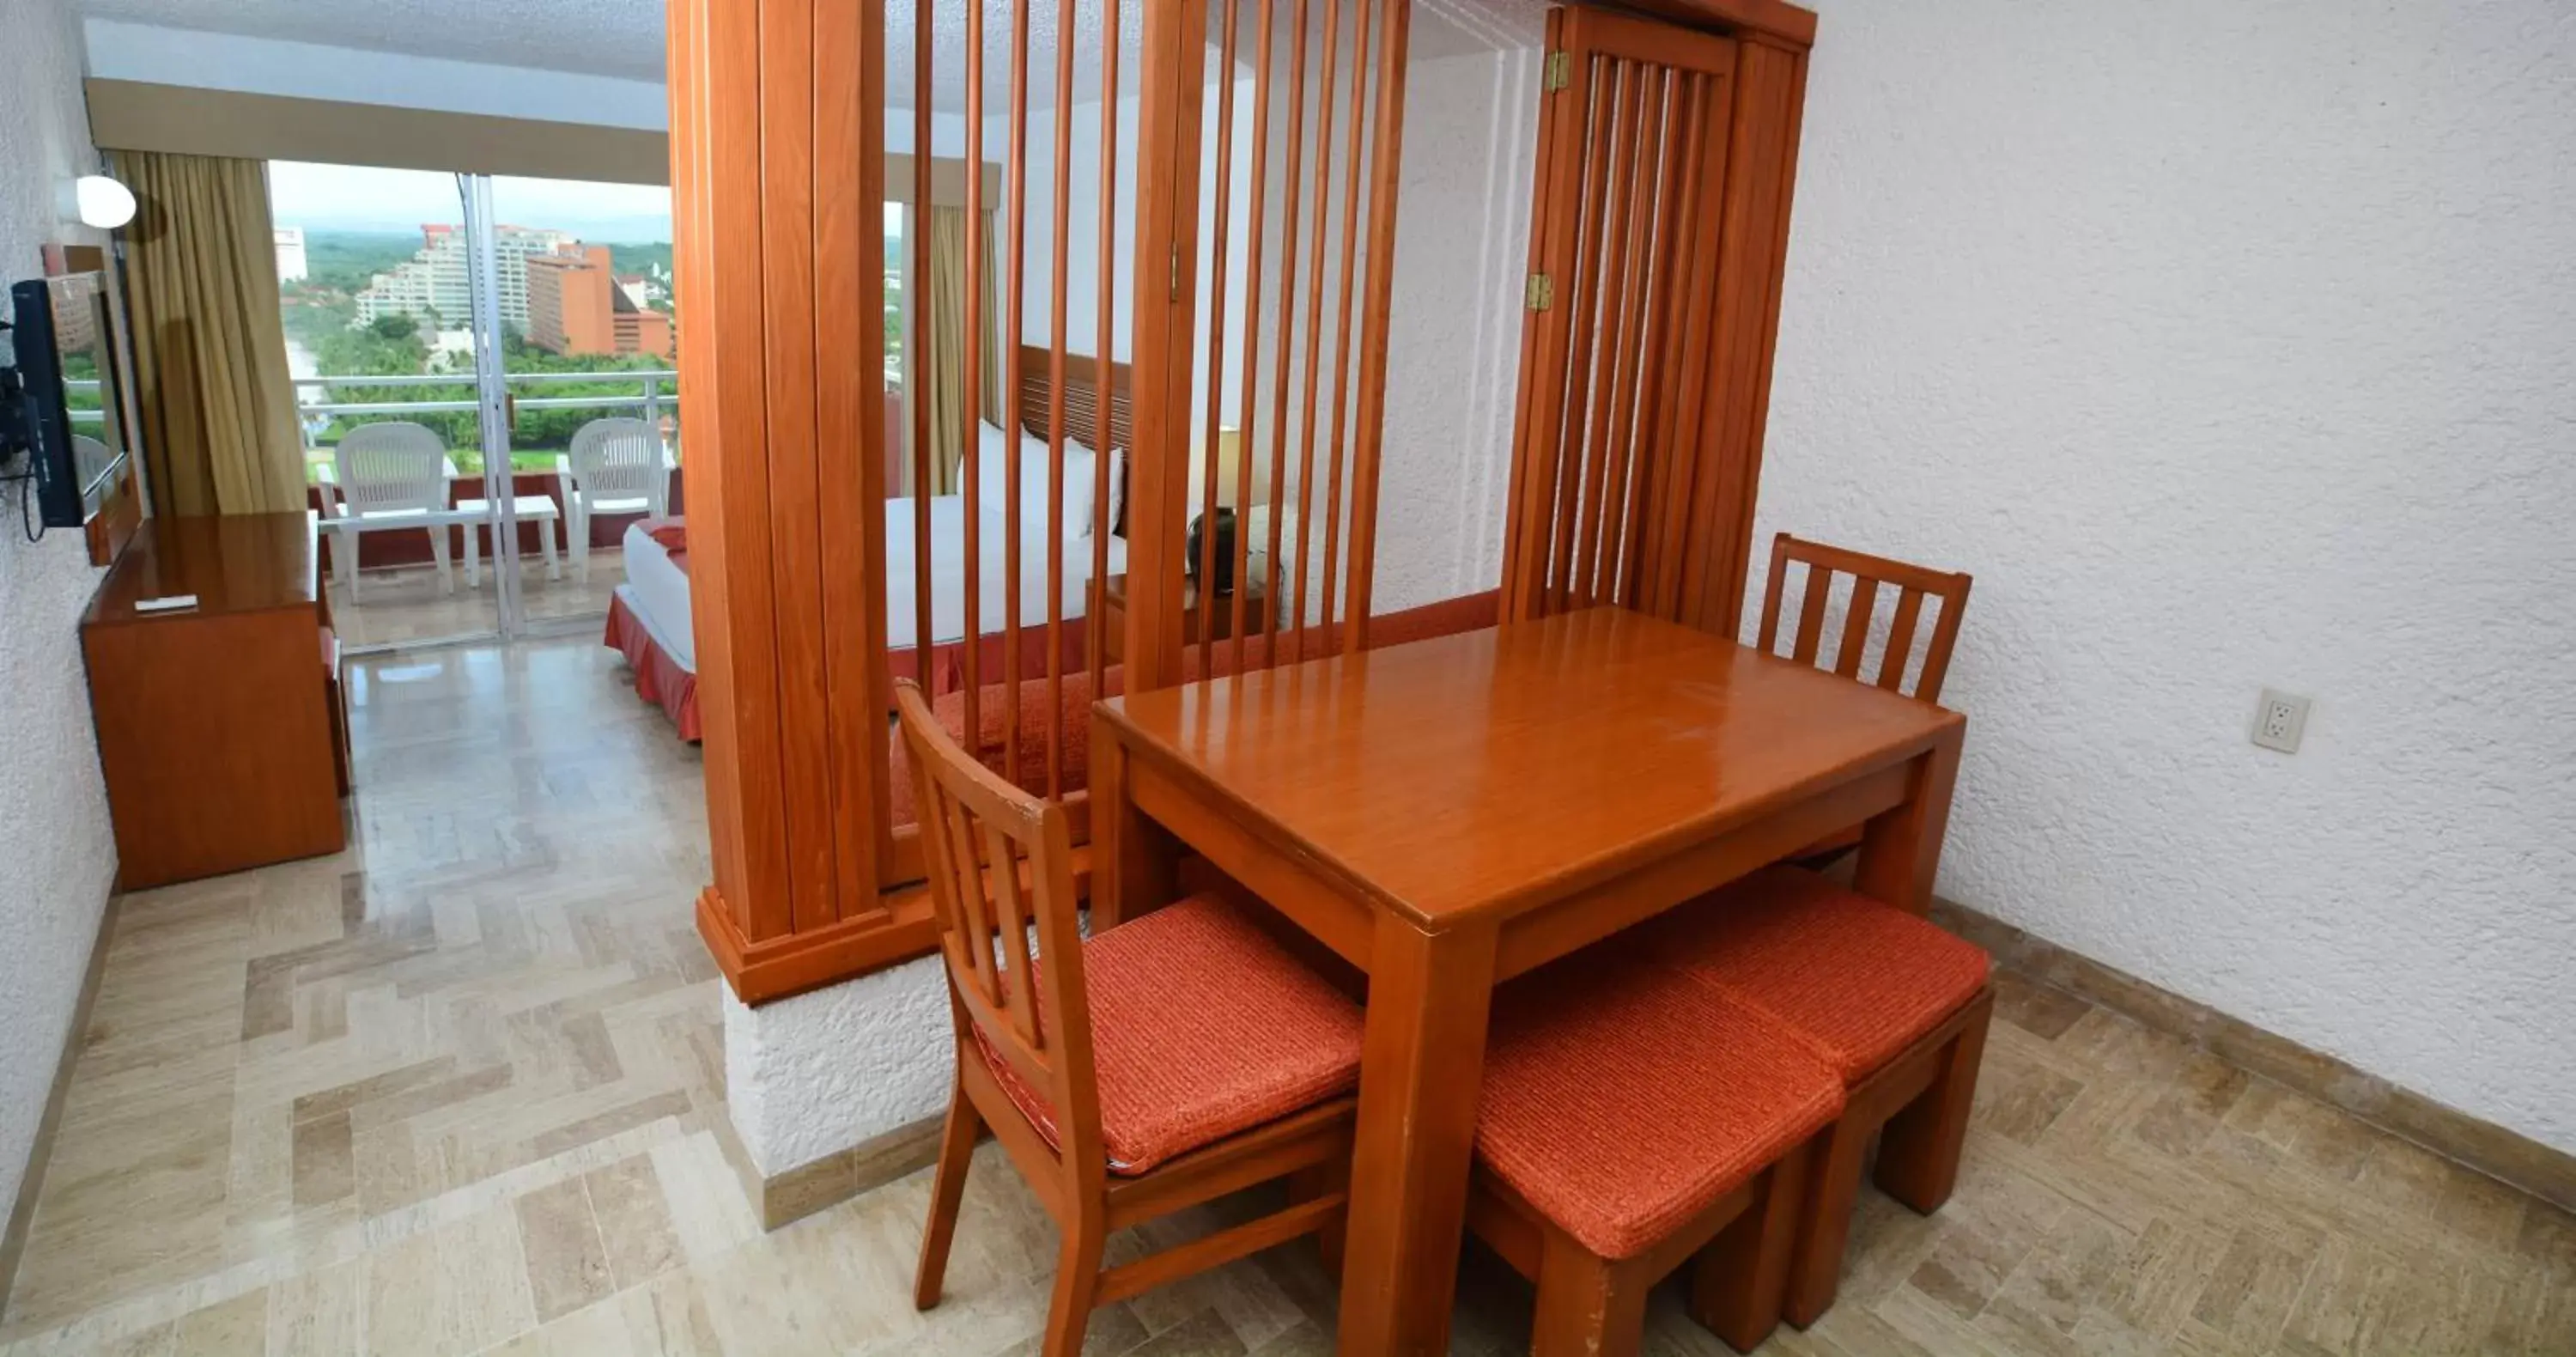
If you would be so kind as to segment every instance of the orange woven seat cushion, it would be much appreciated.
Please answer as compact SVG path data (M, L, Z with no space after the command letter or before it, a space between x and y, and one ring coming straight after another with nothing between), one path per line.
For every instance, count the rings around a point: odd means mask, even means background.
M1843 1105L1843 1083L1802 1041L1757 1011L1666 967L1580 955L1507 985L1496 997L1476 1137L1478 1154L1500 1179L1596 1255L1611 1259L1632 1258L1692 1219L1835 1119Z
M1082 953L1105 1149L1112 1172L1137 1175L1195 1149L1355 1089L1364 1027L1360 1009L1229 904L1196 896L1087 939ZM1023 1082L977 1029L997 1081L1051 1146L1060 1144L1045 1094Z
M1853 1084L1897 1056L1977 994L1987 981L1991 960L1981 949L1920 918L1850 891L1804 869L1775 865L1727 887L1651 931L1658 955L1797 1029Z

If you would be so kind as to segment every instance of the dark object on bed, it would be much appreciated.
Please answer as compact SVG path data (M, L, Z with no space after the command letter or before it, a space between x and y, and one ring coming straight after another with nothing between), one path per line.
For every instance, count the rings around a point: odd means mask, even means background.
M1212 594L1227 595L1232 592L1236 531L1235 511L1227 506L1214 509L1215 559L1215 577ZM1209 518L1203 515L1192 522L1186 541L1185 570L1190 579L1198 579L1202 560L1202 533L1209 525Z

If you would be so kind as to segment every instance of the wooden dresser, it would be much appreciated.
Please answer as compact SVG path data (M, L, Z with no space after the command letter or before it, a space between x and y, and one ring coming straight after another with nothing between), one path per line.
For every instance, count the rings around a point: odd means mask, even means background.
M315 529L309 513L148 519L104 580L83 619L82 630L98 743L114 820L121 890L135 890L341 850L345 842L328 605L318 586ZM195 607L168 613L137 612L140 600L196 594Z

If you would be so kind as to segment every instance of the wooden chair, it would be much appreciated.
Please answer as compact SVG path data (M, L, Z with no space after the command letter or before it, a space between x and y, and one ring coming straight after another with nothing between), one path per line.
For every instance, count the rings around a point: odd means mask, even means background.
M1776 654L1788 564L1793 561L1806 565L1806 584L1789 658L1800 664L1816 664L1831 585L1837 573L1854 577L1853 600L1842 624L1832 672L1937 705L1972 582L1968 574L1940 571L1780 534L1775 537L1756 648ZM1860 675L1882 585L1895 585L1900 593L1877 674L1868 678ZM1926 598L1939 604L1922 666L1910 692L1904 682Z
M978 1132L989 1126L1063 1233L1043 1352L1055 1357L1078 1353L1092 1309L1310 1233L1333 1231L1343 1220L1363 1019L1354 1003L1288 956L1252 921L1218 898L1195 896L1082 940L1067 810L1062 803L1030 796L977 762L933 716L919 687L899 681L898 703L949 984L958 1065L916 1280L916 1305L936 1305ZM1259 1183L1289 1177L1292 1201L1284 1210L1104 1271L1101 1258L1107 1234Z
M1784 1024L1834 1067L1847 1088L1843 1111L1826 1136L1812 1173L1783 1303L1783 1316L1801 1329L1815 1322L1834 1299L1868 1145L1881 1138L1875 1178L1882 1190L1921 1214L1939 1210L1954 1189L1992 1006L1989 957L1980 949L1921 919L1861 896L1801 868L1774 865L1646 926L1632 944L1700 982Z
M1585 952L1512 983L1497 995L1479 1112L1468 1227L1538 1287L1532 1351L1537 1355L1634 1353L1641 1342L1648 1291L1659 1279L1697 1257L1689 1303L1694 1316L1737 1350L1751 1350L1777 1327L1814 1141L1843 1108L1842 1081L1791 1032L1748 1006L1650 959L1613 961Z
M1790 658L1800 664L1817 664L1827 604L1836 574L1852 575L1854 584L1832 663L1832 672L1937 706L1972 581L1968 574L1940 571L1779 534L1775 537L1757 642L1760 651L1775 655L1789 562L1806 565L1804 590ZM1896 585L1899 596L1876 674L1865 678L1861 673L1882 584ZM1791 855L1790 860L1819 871L1859 845L1861 828L1850 825ZM1936 614L1922 664L1910 691L1904 686L1926 598L1936 602Z

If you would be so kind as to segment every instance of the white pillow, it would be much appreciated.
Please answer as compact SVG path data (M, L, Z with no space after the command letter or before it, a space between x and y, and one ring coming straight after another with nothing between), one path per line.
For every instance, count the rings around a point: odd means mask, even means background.
M1068 438L1065 444L1063 527L1068 540L1088 537L1093 526L1094 454L1087 446ZM1021 519L1024 531L1044 533L1050 510L1049 479L1050 448L1047 441L1024 430L1021 439ZM978 505L983 513L1005 515L1008 498L1008 463L1004 451L1009 435L989 422L980 422L977 476Z

